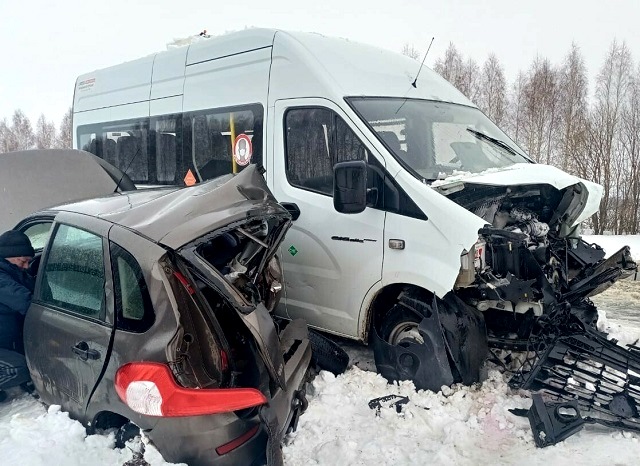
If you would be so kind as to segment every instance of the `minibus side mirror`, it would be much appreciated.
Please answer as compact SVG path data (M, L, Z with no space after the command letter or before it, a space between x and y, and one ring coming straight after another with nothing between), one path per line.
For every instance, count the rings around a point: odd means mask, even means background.
M360 213L366 208L367 202L367 179L368 171L366 162L362 160L357 161L349 161L337 163L334 167L334 188L333 192L334 208L339 212L349 214Z

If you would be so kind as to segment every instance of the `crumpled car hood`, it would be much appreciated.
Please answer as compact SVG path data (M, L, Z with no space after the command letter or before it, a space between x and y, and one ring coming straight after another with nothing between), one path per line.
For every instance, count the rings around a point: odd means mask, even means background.
M500 169L493 169L478 173L461 173L450 176L443 180L434 181L431 186L446 195L450 192L461 189L461 184L472 184L494 186L519 186L548 184L559 190L579 184L586 188L587 196L581 211L571 222L569 227L573 227L593 215L598 210L604 189L601 185L579 178L550 165L521 163Z

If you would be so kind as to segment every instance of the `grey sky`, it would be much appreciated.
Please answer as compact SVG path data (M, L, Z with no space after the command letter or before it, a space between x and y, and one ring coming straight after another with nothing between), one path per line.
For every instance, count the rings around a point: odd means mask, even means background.
M205 29L214 34L256 26L316 32L343 37L397 51L401 50L404 43L411 43L423 54L432 36L436 38L426 64L432 65L452 41L462 53L482 63L489 52L495 52L506 69L508 79L512 80L518 70L527 68L537 55L548 57L557 64L567 52L573 40L577 42L585 56L592 81L613 38L626 41L636 61L640 59L640 37L637 24L640 17L640 0L538 0L534 1L500 0L325 0L310 2L284 0L218 1L191 0L174 1L162 0L58 1L32 0L27 2L0 0L0 41L4 44L0 83L0 118L9 118L15 108L21 108L34 122L41 112L57 124L72 102L75 79L79 74L137 58L161 50L174 38L186 37Z

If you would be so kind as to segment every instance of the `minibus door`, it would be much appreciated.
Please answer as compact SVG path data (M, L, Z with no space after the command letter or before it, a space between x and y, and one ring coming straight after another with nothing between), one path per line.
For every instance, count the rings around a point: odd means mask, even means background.
M284 266L285 296L281 302L279 312L284 315L282 306L286 306L286 313L291 318L304 318L312 326L354 337L359 336L358 319L363 299L371 287L381 279L383 255L383 236L385 212L369 207L359 214L343 214L336 211L333 204L333 166L339 161L366 159L372 156L362 142L363 138L346 123L350 121L334 103L323 99L277 100L275 104L275 128L283 126L284 130L275 129L273 166L270 183L275 197L292 212L295 219L281 246L280 255Z

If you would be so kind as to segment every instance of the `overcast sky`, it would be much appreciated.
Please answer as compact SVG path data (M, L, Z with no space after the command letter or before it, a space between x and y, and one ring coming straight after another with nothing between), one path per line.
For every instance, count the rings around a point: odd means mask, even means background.
M42 112L57 124L72 102L75 79L80 74L144 56L163 49L174 39L196 34L204 29L214 34L255 26L314 32L343 37L401 52L403 44L410 43L423 54L432 36L436 38L427 61L430 66L452 41L464 55L473 57L481 64L489 52L495 52L505 68L510 82L518 70L527 68L537 55L548 57L557 64L575 41L580 46L586 60L592 82L613 39L626 40L636 62L640 59L640 0L350 0L316 0L312 2L281 0L222 1L218 0L128 0L90 1L0 0L0 41L3 45L0 73L0 118L10 118L15 108L21 108L34 122Z

